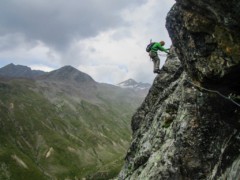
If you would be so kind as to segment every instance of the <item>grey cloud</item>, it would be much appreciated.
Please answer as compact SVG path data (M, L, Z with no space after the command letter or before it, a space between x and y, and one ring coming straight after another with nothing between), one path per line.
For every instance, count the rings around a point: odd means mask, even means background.
M52 1L42 0L23 0L19 1L15 0L4 1L6 0L0 2L0 38L10 33L14 34L18 33L23 35L27 41L35 40L39 40L59 50L63 50L70 42L76 38L85 38L96 35L98 33L109 28L113 28L123 24L124 22L119 15L120 10L127 7L138 5L146 1L144 0L134 0L130 1L126 0L74 0L56 0Z
M36 41L27 41L26 36L20 33L7 33L9 34L0 35L0 51L12 51L17 49L20 48L24 47L26 49L30 49L38 45L38 42Z
M122 29L124 30L118 31L112 34L111 38L115 40L120 40L126 38L131 38L132 36L131 32L127 29Z

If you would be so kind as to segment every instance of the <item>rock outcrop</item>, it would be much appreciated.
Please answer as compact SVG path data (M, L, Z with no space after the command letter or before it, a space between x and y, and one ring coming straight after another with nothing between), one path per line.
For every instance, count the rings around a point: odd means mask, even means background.
M240 89L240 21L240 2L234 0L228 1L218 0L177 0L168 15L166 25L173 44L171 57L169 56L160 74L156 77L147 97L132 118L132 125L133 135L131 144L125 159L125 164L120 173L118 179L157 179L181 179L240 179L240 173Z

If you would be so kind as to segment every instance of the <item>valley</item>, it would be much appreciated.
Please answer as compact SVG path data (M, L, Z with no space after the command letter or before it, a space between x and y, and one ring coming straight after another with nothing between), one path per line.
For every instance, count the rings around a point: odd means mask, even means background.
M121 167L131 138L130 121L132 115L143 100L143 93L138 93L131 89L122 88L112 85L95 82L91 77L70 66L67 66L55 71L43 75L36 78L8 77L1 77L0 82L0 138L1 142L0 151L0 179L25 179L25 177L32 177L29 179L79 179L83 178L92 179L107 179L117 175Z

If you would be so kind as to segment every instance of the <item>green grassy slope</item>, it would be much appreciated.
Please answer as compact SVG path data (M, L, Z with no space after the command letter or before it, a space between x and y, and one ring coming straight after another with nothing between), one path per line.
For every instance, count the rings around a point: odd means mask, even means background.
M107 179L116 175L121 167L123 158L128 146L130 139L130 130L129 125L130 117L140 102L139 98L135 100L128 97L124 99L124 92L116 94L114 90L108 89L107 95L104 89L101 85L94 91L95 99L98 103L94 103L86 98L74 98L77 94L70 94L63 91L51 94L51 99L46 94L52 93L50 88L43 91L35 82L28 80L12 80L10 81L0 81L0 175L0 179L35 179L72 179L76 178L99 179Z

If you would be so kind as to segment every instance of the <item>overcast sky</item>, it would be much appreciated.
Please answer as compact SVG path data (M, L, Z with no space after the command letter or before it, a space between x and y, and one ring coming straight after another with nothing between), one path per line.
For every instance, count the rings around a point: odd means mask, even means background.
M10 63L29 66L33 69L38 69L46 71L57 69L65 65L70 65L92 76L96 81L114 84L118 83L127 79L132 78L139 82L147 82L151 83L156 75L153 72L153 64L150 60L148 55L145 51L146 46L150 40L156 41L165 40L167 49L171 44L171 42L165 27L166 15L175 2L174 0L73 0L54 0L50 1L46 0L0 0L0 68ZM163 64L166 57L161 57L161 67Z

